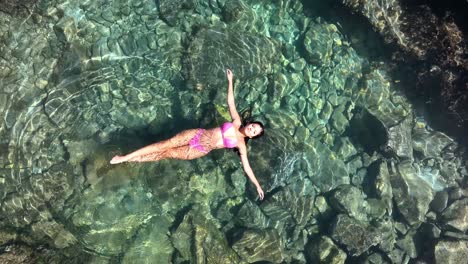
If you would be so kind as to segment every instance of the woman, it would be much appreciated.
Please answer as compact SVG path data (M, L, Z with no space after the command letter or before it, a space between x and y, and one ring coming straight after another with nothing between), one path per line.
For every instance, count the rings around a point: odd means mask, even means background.
M244 171L252 182L255 185L260 199L264 199L264 193L249 164L247 156L246 140L253 138L257 138L263 135L264 131L263 126L260 122L250 122L243 126L241 119L235 105L233 89L233 74L231 70L227 69L226 73L228 81L228 104L231 117L233 121L224 123L220 128L206 129L190 129L182 132L169 139L144 147L124 156L115 156L109 163L114 164L125 162L139 162L156 161L164 159L176 159L189 160L198 158L207 155L212 149L229 148L238 148Z

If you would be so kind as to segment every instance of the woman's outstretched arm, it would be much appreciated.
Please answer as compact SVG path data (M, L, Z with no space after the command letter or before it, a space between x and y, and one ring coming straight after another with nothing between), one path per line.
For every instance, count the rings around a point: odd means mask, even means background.
M239 114L237 111L234 98L233 85L233 74L231 70L227 68L226 73L226 74L228 81L228 95L227 97L228 105L232 121L235 125L240 126L241 124L241 119Z
M243 150L242 151L240 147L240 156L243 167L244 170L247 175L251 181L256 187L260 200L263 200L264 196L264 192L260 185L251 168L247 157L247 153L245 149Z

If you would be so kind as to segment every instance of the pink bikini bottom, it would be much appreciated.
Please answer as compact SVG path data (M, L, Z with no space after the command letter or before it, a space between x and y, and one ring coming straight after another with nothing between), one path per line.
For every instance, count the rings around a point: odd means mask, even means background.
M199 129L196 134L189 142L190 147L195 149L201 152L205 153L209 152L205 149L205 147L200 144L201 135L202 135L205 130L206 129Z

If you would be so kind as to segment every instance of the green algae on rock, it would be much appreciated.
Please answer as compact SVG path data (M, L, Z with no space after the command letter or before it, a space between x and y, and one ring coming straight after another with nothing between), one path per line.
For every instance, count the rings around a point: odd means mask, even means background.
M222 233L216 228L216 224L210 220L202 217L202 215L196 214L196 210L192 210L185 215L182 221L172 234L171 237L172 242L177 250L177 259L180 261L189 261L192 263L241 263L237 254L230 248L228 246L226 239Z
M468 256L468 241L455 241L441 240L436 244L435 249L435 257L436 263L449 263L447 264L463 263Z
M360 189L351 185L344 184L339 186L333 190L333 193L329 200L330 200L330 205L335 208L335 210L339 212L362 221L365 221L367 218L365 214L365 208L368 207L365 195L364 195Z
M464 233L468 230L468 197L460 200L455 201L448 207L443 211L442 216L443 222L448 225Z
M425 215L429 208L429 204L434 195L434 192L430 185L422 179L419 175L421 173L418 166L414 166L409 162L401 162L398 166L391 177L391 183L394 200L396 201L396 205L398 209L408 223L413 226L419 226L425 219Z
M369 249L372 246L374 246L380 243L382 239L381 234L377 229L371 226L366 223L352 218L343 214L338 214L332 224L331 237L340 244L344 245L348 252L353 256L358 256Z
M337 246L333 241L333 240L326 236L323 236L318 239L309 242L308 246L306 247L306 251L309 261L313 263L327 263L340 264L344 264L347 258L346 253Z
M282 243L281 239L276 230L272 229L267 229L259 231L255 230L247 230L243 232L240 239L233 244L233 248L242 258L244 260L250 263L260 261L267 261L275 263L280 263L285 260L282 250Z

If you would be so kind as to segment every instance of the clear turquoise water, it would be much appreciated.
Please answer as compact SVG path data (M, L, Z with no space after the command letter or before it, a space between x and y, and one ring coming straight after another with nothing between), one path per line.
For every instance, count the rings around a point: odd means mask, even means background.
M385 255L411 256L407 249L395 246L396 242L408 238L397 231L399 225L414 231L422 223L429 223L426 214L435 192L457 184L460 168L443 168L438 164L460 164L460 160L440 157L442 149L457 142L427 126L422 116L414 115L414 107L402 94L400 86L386 67L384 47L368 28L352 29L352 22L364 28L362 21L350 19L314 3L304 7L297 1L136 1L38 1L28 12L0 15L2 55L0 61L0 136L2 149L0 157L0 193L2 214L0 218L1 256L7 257L10 252L23 248L27 261L53 263L235 263L262 261L292 263L312 262L317 238L332 237L337 259L359 262L381 254L386 262L394 259ZM109 158L166 138L186 128L218 126L227 119L225 67L233 68L236 80L237 108L266 123L266 137L250 143L250 162L267 195L265 201L258 200L254 189L245 177L235 152L218 150L199 160L189 161L168 160L155 163L110 165ZM371 172L378 162L388 158L373 142L380 141L371 133L365 140L352 136L376 124L385 128L396 127L389 144L401 158L388 162L402 171L402 180L410 187L404 188L382 176L382 188ZM337 214L347 214L368 229L366 236L377 240L362 253L353 255L353 247L332 230ZM353 117L360 108L379 119L375 123L353 125ZM340 186L354 186L341 198L335 198ZM386 238L376 238L374 229L384 233ZM416 216L404 212L408 209L417 211ZM422 158L413 156L413 151L420 153Z

